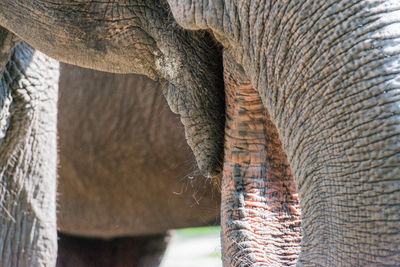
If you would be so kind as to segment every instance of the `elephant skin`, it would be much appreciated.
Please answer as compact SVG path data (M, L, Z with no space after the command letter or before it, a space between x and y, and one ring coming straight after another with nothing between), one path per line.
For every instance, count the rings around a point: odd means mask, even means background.
M196 165L194 157L185 141L184 131L177 116L170 111L161 93L161 89L159 84L141 75L129 75L113 74L85 69L66 64L60 64L58 133L59 139L58 197L57 225L60 232L80 236L103 238L144 235L165 234L169 229L216 224L219 219L219 192L215 185L217 181L203 179Z
M171 110L179 115L184 126L186 139L194 154L200 170L208 177L223 171L221 213L223 260L226 266L260 266L283 265L314 266L397 266L400 261L400 63L400 4L399 0L255 1L198 0L120 1L3 0L0 10L0 24L34 47L58 60L102 70L117 72L138 72L158 81L163 85L163 93ZM221 58L221 45L226 58L224 67ZM297 226L300 218L301 232ZM224 102L224 91L228 94Z
M56 132L59 66L58 62L35 50L23 42L14 49L7 66L3 70L3 75L0 81L1 103L1 141L0 152L1 162L0 175L1 179L0 190L1 199L0 236L1 266L41 266L54 265L56 260L57 244L56 219L56 167L57 161Z

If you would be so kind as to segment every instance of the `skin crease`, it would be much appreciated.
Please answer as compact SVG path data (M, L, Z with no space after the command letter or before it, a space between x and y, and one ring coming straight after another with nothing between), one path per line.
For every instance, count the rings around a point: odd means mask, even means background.
M211 30L213 34L243 68L252 85L257 91L277 130L297 186L302 214L302 233L301 250L297 264L301 266L393 266L400 262L400 195L399 166L400 136L398 126L400 122L399 98L400 22L398 0L342 1L249 1L200 0L196 1L169 0L173 18L183 27L193 30ZM11 30L37 48L42 48L60 59L74 60L83 65L84 57L88 57L88 65L106 67L108 62L118 62L118 44L108 42L119 38L95 38L109 35L101 22L94 31L87 19L87 2L80 1L61 9L49 6L47 1L5 1L0 10L0 24ZM162 65L149 54L150 61L143 60L143 66L155 65L155 72L148 71L150 76L159 71L163 79L179 85L177 77L188 77L183 84L188 86L197 84L191 72L176 76L175 56L185 49L175 49L172 40L165 51ZM237 234L238 239L227 240L238 247L236 260L247 259L248 251L238 249L253 233ZM192 112L182 113L188 106L177 110L173 101L185 91L167 91L166 96L172 109L179 112L184 117ZM262 253L247 264L267 265L267 261ZM42 15L50 17L53 24L44 26L37 22ZM202 153L195 150L197 162L203 162ZM63 16L62 10L72 11L75 16ZM262 229L255 234L275 235ZM243 216L232 224L239 224L247 218ZM201 105L200 114L207 111L206 105ZM183 122L187 128L193 116ZM73 17L78 23L70 22L67 17ZM196 131L186 131L188 138ZM67 4L62 1L56 1L51 4ZM95 6L97 12L102 6ZM40 14L44 9L50 12ZM169 32L164 27L161 32ZM213 129L211 122L208 129Z

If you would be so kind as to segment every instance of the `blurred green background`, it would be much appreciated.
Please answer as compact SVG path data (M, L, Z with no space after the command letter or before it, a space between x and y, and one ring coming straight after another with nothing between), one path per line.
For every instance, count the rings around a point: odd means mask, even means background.
M222 267L220 245L220 227L201 227L197 228L187 228L173 231L171 239L162 263L161 266L162 267Z

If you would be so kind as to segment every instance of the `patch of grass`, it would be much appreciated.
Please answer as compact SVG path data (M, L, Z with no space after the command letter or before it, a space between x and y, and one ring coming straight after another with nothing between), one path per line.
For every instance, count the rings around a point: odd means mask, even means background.
M220 231L220 227L218 226L208 226L210 227L206 227L188 228L176 230L176 234L180 235L181 236L188 237L199 236L204 235L215 234L219 235Z
M208 257L221 259L222 255L221 256L221 251L217 250L219 251L216 251L212 253L209 254Z

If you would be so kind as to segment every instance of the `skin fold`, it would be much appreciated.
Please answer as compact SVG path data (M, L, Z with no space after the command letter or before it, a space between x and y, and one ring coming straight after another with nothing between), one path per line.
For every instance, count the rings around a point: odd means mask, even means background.
M396 266L400 261L400 132L400 96L400 2L395 0L260 1L215 0L121 1L56 1L3 0L0 10L0 24L34 47L58 60L103 70L118 72L135 72L147 75L163 84L163 93L172 111L178 113L185 128L185 135L201 171L208 176L218 171L222 164L223 136L226 135L225 148L222 213L224 262L225 266L278 265L319 266ZM226 88L239 91L244 90L244 95L233 93L228 108L237 101L237 110L243 108L265 117L250 127L247 115L230 112L233 124L224 129L225 107L223 89L221 50L213 38L231 55L233 61L243 68L239 84L229 82L230 77L238 77L233 69L226 68ZM294 184L300 201L301 238L299 250L298 211ZM260 105L251 88L255 88L264 109ZM247 166L256 163L254 176ZM243 132L245 146L238 147ZM229 130L242 128L246 131L234 131L228 136ZM255 234L263 236L258 244ZM36 258L37 263L46 258L41 256ZM258 181L253 187L249 179ZM265 131L265 138L257 131ZM273 179L277 172L282 177ZM47 248L39 251L53 252Z

